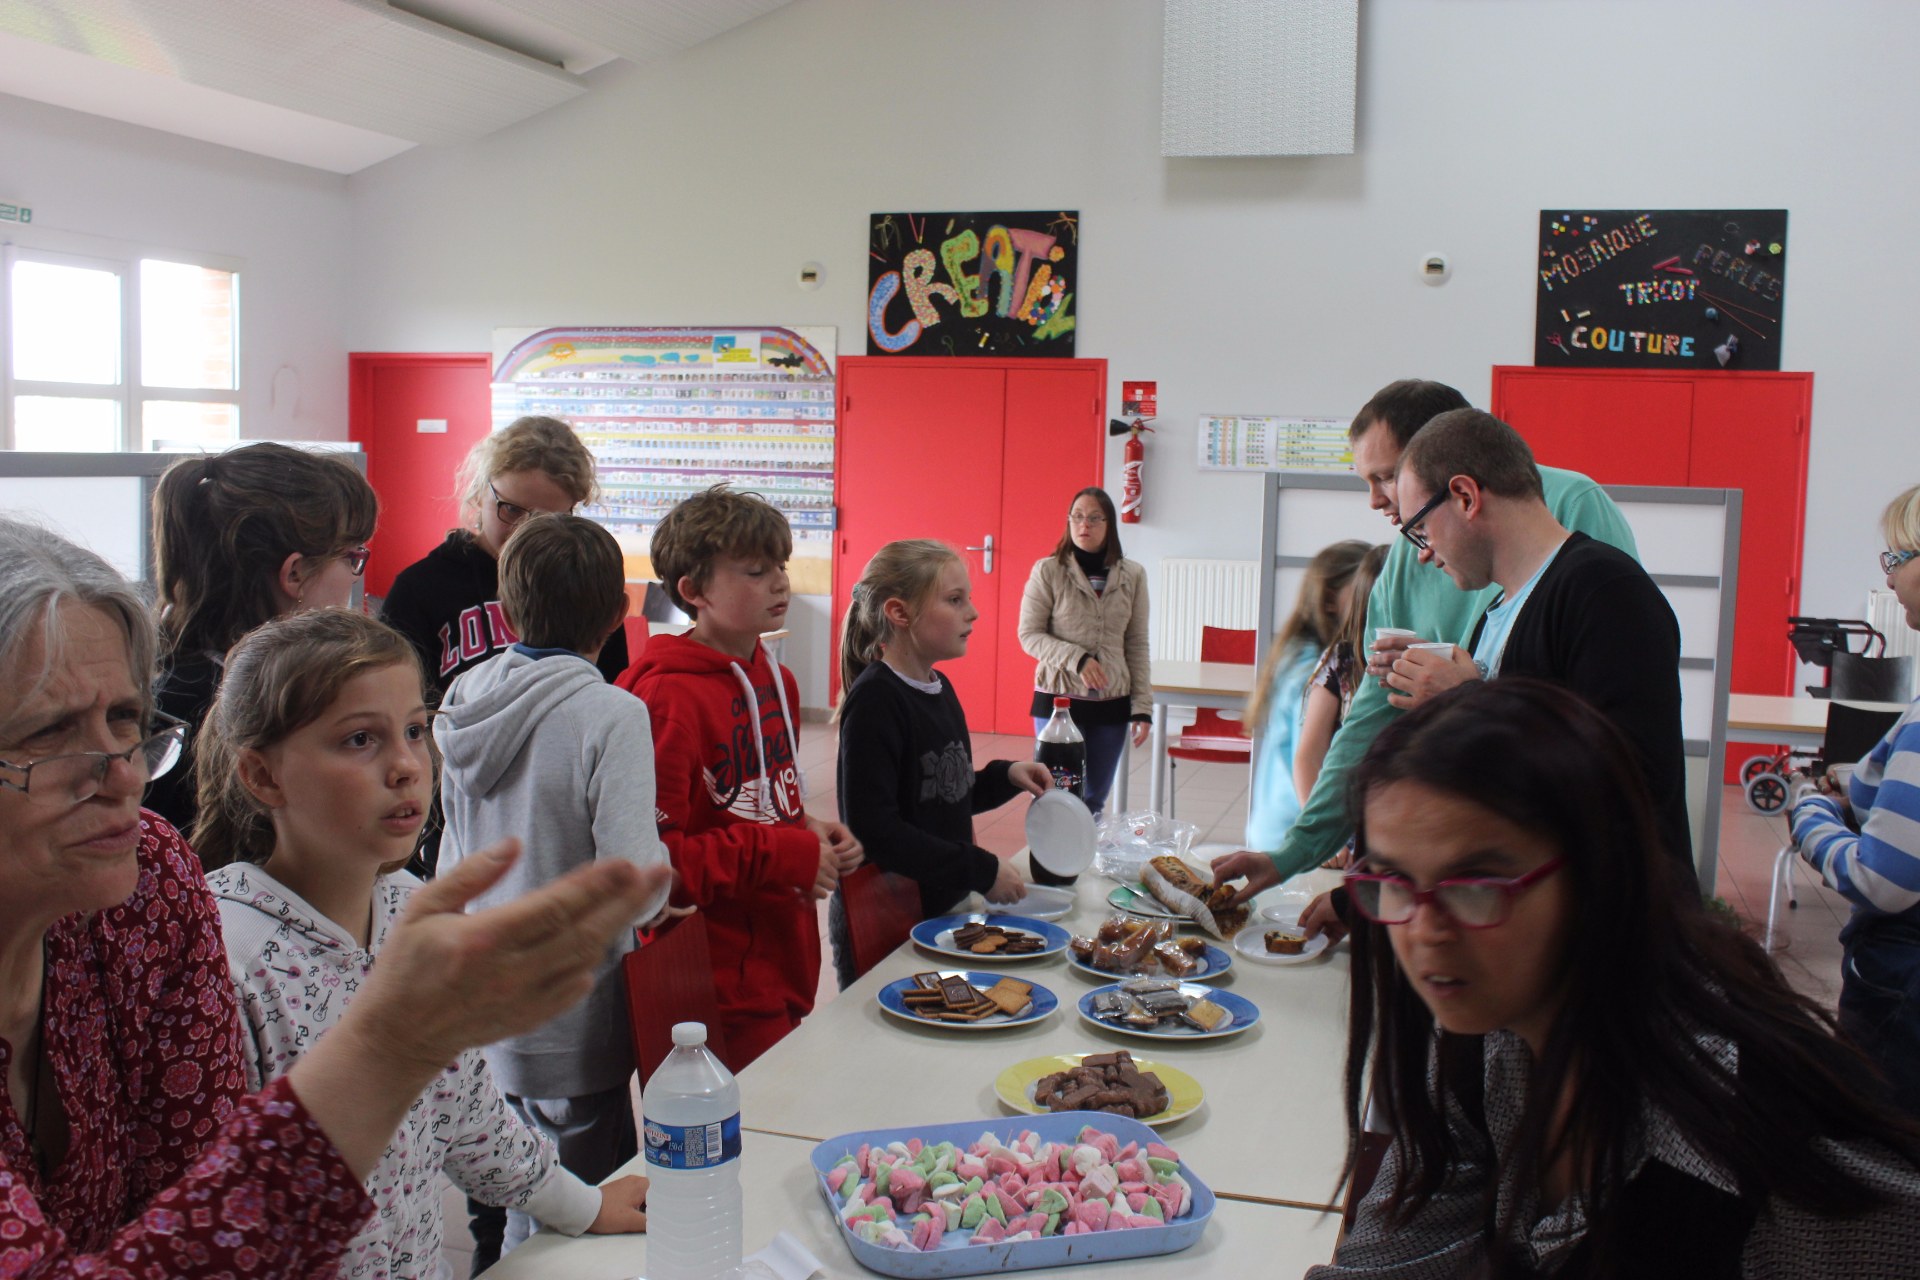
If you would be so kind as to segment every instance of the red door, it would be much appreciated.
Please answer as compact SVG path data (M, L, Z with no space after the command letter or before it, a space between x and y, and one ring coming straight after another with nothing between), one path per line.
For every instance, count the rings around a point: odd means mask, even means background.
M1690 436L1694 389L1687 381L1597 377L1589 374L1528 370L1534 375L1497 383L1495 415L1522 432L1542 463L1584 474L1598 483L1674 486L1702 483L1689 480Z
M927 536L964 548L994 546L990 564L985 550L964 550L979 614L965 658L941 664L960 697L970 728L986 732L991 727L998 669L1001 610L998 582L1006 563L998 541L1004 424L1005 372L959 360L940 370L909 366L902 360L845 358L840 365L836 479L839 525L835 548L833 612L834 696L838 697L838 651L846 605L867 561L885 542Z
M1104 458L1104 362L1086 362L1102 366L1049 369L1009 368L1001 527L1006 550L1004 570L996 563L1004 622L1001 639L1003 658L993 720L999 733L1031 734L1034 662L1019 646L1017 631L1020 604L1031 569L1038 559L1052 554L1065 530L1073 496L1080 488L1101 483Z
M836 650L849 595L868 559L888 540L934 537L964 550L979 614L965 659L943 665L961 699L970 728L976 732L1031 734L1032 661L1017 646L1019 601L1032 564L1057 544L1074 490L1101 481L1105 361L1001 361L929 358L845 357L839 364L833 621ZM839 693L836 655L833 690Z
M380 517L366 574L366 591L384 597L397 573L427 553L461 522L454 494L455 473L470 448L491 429L491 357L485 354L351 353L349 437L367 453L368 477L380 500ZM445 422L445 432L420 430L420 422Z
M1543 463L1581 471L1600 483L1671 485L1738 489L1744 492L1731 687L1737 693L1790 694L1795 666L1785 618L1798 612L1812 378L1810 374L1634 371L1579 373L1523 367L1494 368L1494 413L1523 433Z

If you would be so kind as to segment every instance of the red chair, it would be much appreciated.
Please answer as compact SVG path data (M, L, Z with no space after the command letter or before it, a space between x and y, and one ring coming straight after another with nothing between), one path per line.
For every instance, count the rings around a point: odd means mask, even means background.
M856 978L864 974L908 940L911 930L923 918L918 883L908 878L890 873L869 862L843 878L840 887L850 940Z
M643 940L642 944L623 958L630 1028L642 1085L673 1049L671 1030L676 1023L694 1021L706 1024L708 1047L723 1060L727 1060L727 1048L715 994L709 946L703 917L698 912L675 920Z
M1176 787L1175 776L1178 760L1213 763L1248 764L1251 758L1252 742L1239 721L1226 718L1216 709L1198 708L1194 721L1167 750L1169 776L1166 797L1167 817L1174 817ZM1255 661L1256 631L1203 626L1200 653L1201 662L1232 663L1252 666Z

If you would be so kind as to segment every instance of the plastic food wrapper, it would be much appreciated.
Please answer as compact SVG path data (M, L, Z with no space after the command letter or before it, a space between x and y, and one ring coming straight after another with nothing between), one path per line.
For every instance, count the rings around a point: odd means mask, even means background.
M1080 962L1102 971L1119 975L1158 971L1157 948L1173 941L1175 932L1172 921L1148 921L1120 913L1108 917L1093 935L1074 938L1069 945L1070 951Z
M1157 900L1187 916L1218 939L1229 940L1248 922L1250 912L1246 906L1228 908L1225 904L1234 894L1230 886L1213 886L1205 873L1175 858L1162 857L1149 862L1143 869L1143 883Z
M1108 810L1097 826L1094 868L1098 873L1124 884L1140 884L1145 865L1154 857L1168 855L1184 859L1198 834L1198 829L1194 824L1169 818L1149 810L1137 810L1122 814Z

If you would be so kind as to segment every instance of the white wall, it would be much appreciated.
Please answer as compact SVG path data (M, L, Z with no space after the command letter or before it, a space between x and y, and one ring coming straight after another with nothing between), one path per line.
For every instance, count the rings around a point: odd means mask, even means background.
M30 226L0 225L0 237L25 246L71 252L217 255L238 260L241 276L241 432L248 438L345 439L347 431L346 323L347 193L343 177L115 121L0 94L0 199L30 204L35 216Z
M1258 544L1258 477L1200 473L1194 465L1194 418L1204 412L1348 414L1387 379L1415 374L1451 381L1484 405L1494 363L1530 363L1537 217L1542 207L1788 207L1792 217L1784 367L1817 372L1804 608L1855 616L1874 575L1878 507L1920 475L1920 440L1904 395L1911 285L1900 264L1913 237L1920 185L1909 159L1920 94L1907 62L1920 41L1920 7L1894 0L1837 5L1693 0L1369 0L1363 11L1359 154L1352 157L1166 160L1159 156L1160 6L1151 0L971 0L963 5L870 0L802 0L660 66L596 71L588 97L470 146L413 151L350 178L353 274L346 347L377 350L485 350L494 325L767 322L837 325L843 351L863 350L866 215L880 209L1078 208L1082 214L1079 353L1109 358L1115 406L1121 378L1157 378L1163 430L1149 441L1148 523L1126 531L1128 551L1150 565L1167 554L1253 558ZM823 700L825 623L811 615L790 651L809 706ZM1434 289L1415 279L1415 261L1432 250L1452 258L1453 281ZM792 275L808 259L825 264L825 287L804 294Z

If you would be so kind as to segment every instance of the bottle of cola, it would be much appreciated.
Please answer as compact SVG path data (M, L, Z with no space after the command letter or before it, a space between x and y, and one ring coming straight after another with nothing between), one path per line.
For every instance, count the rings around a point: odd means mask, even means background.
M1037 736L1035 759L1050 770L1055 788L1070 791L1084 801L1087 762L1085 739L1070 716L1071 700L1066 697L1054 697L1052 717ZM1030 856L1029 864L1033 882L1048 885L1064 885L1073 883L1077 877L1058 875L1047 870Z

